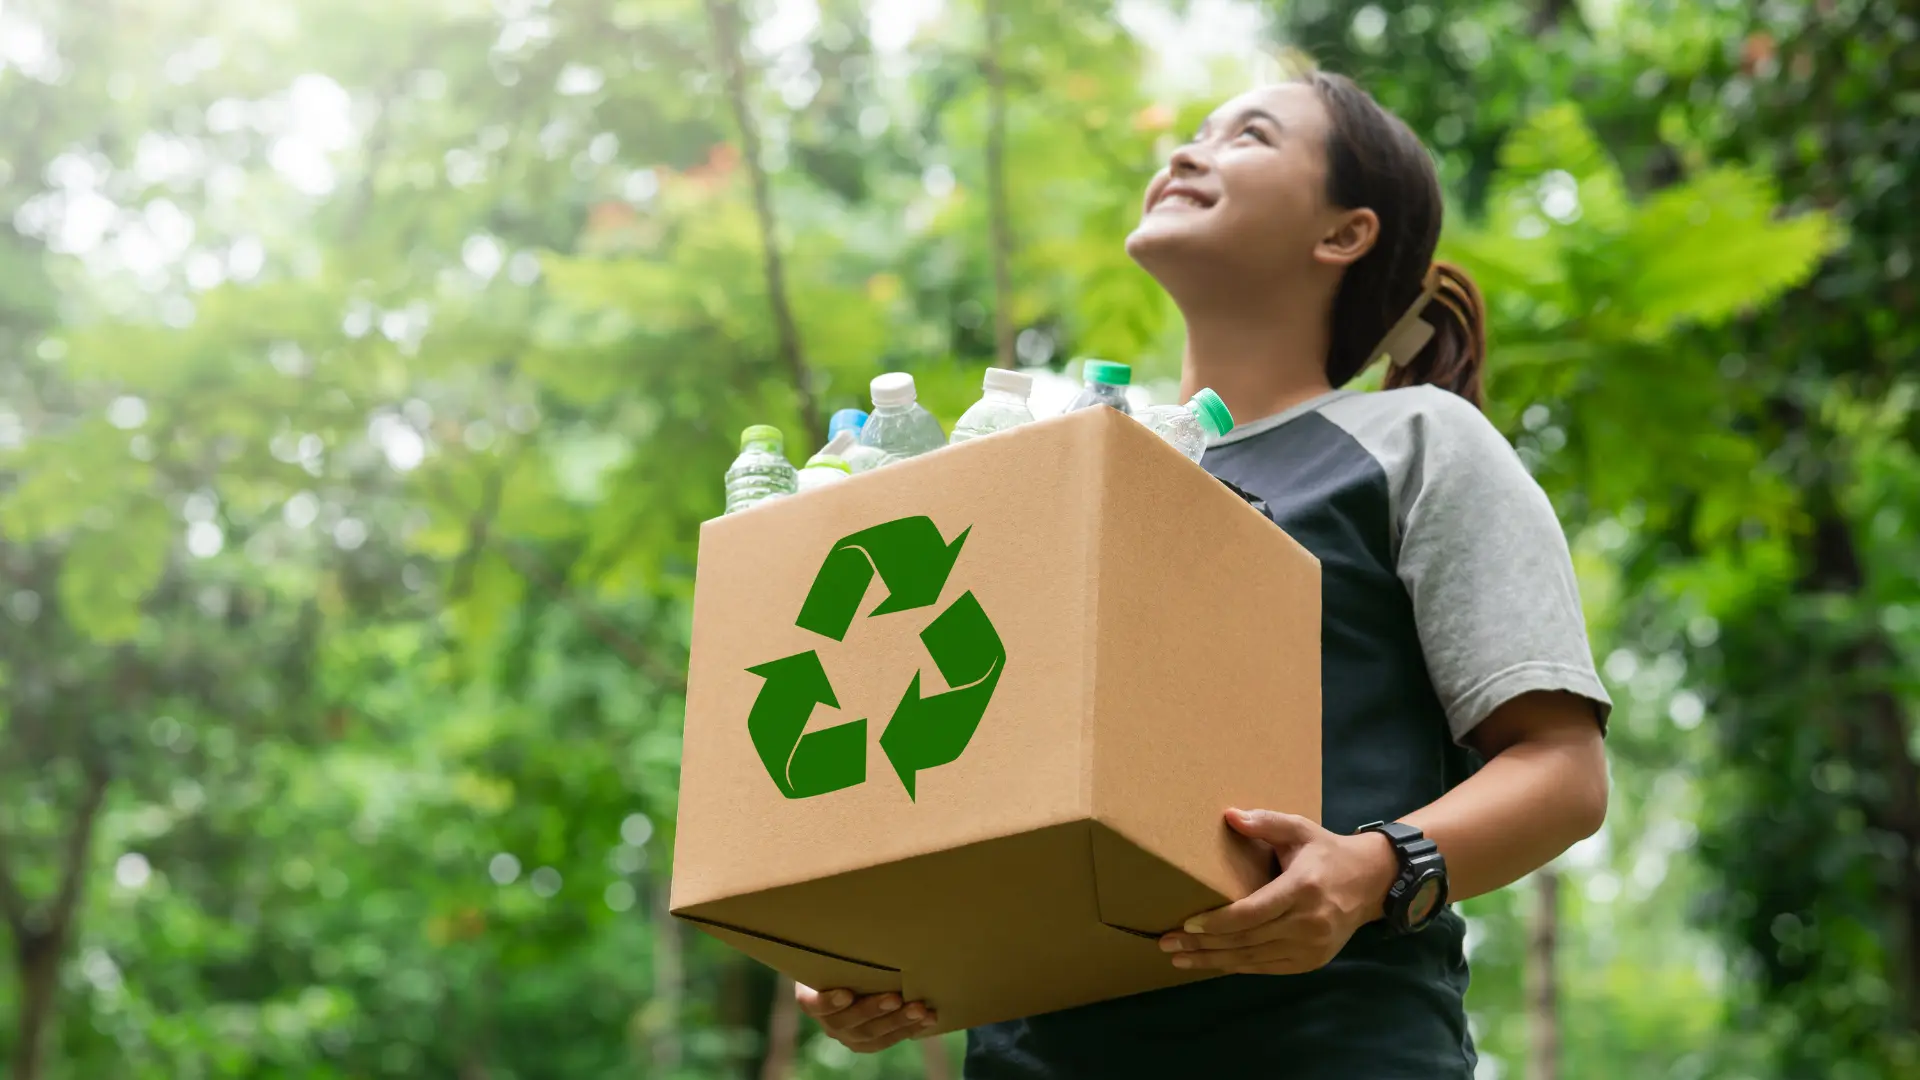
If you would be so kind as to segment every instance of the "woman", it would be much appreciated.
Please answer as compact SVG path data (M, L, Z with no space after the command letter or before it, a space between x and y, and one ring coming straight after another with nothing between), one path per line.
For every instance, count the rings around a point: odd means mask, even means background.
M1443 214L1435 168L1415 135L1346 78L1316 74L1227 101L1153 180L1127 251L1173 296L1187 323L1183 394L1211 385L1245 423L1210 448L1202 464L1265 501L1279 522L1323 563L1324 825L1256 808L1227 812L1230 826L1273 847L1282 872L1253 896L1197 918L1160 941L1171 964L1226 973L1224 977L970 1031L965 1076L976 1079L1262 1077L1344 1080L1468 1080L1477 1061L1466 1025L1463 920L1444 904L1505 887L1601 826L1609 787L1601 740L1610 702L1594 670L1567 545L1546 497L1478 407L1485 347L1480 294L1460 270L1432 262ZM931 1025L922 1004L800 987L801 1005L854 1050L880 1050ZM1382 393L1337 390L1377 359L1390 364Z

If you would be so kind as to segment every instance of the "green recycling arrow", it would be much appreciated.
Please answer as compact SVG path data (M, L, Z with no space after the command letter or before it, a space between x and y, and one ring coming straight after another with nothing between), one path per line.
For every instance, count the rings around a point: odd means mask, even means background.
M911 798L917 800L917 772L955 761L967 747L990 701L1007 659L1003 643L972 591L957 597L919 635L950 690L923 697L917 670L879 742ZM931 518L916 515L886 522L845 537L831 547L802 605L796 625L837 641L843 640L876 573L889 593L871 614L876 615L935 605L971 529L946 542ZM752 743L768 772L784 796L795 800L861 784L866 778L866 719L811 732L804 730L816 704L840 707L817 653L810 650L746 669L764 679L747 718Z
M927 516L912 516L887 522L842 538L828 553L804 601L796 625L837 641L844 640L876 571L890 593L872 612L874 616L928 606L936 603L970 530L964 530L949 544L943 540L936 524Z
M838 708L838 701L816 653L810 650L746 669L765 679L748 716L748 729L757 752L781 792L791 800L822 794L863 783L866 771L866 722L864 718L805 734L805 727L817 702Z
M1007 659L1003 643L973 593L963 593L920 634L922 641L951 690L923 698L919 672L915 676L879 741L911 798L916 800L916 772L955 761L968 745L989 703Z

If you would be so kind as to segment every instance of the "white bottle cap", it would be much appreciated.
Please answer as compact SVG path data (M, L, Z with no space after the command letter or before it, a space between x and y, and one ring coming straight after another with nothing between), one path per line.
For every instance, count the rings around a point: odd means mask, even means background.
M1030 395L1033 384L1033 377L1025 373L1002 368L988 368L984 374L983 385L984 390L996 390L1016 395L1024 399Z
M912 404L916 401L917 395L915 383L911 374L903 372L889 372L872 378L870 385L871 398L874 406L892 406Z

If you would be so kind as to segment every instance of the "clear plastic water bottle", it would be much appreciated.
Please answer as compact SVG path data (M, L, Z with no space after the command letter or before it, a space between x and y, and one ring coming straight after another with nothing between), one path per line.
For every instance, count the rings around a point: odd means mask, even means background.
M969 408L959 419L949 439L949 444L957 444L1034 421L1028 402L1033 383L1032 375L999 368L988 368L983 379L983 397Z
M1123 413L1132 414L1126 395L1126 389L1131 381L1131 370L1128 364L1090 359L1084 364L1083 389L1066 407L1065 412L1102 405L1114 408Z
M727 471L725 479L726 500L725 513L730 514L774 498L795 494L798 489L797 472L784 455L783 437L779 429L766 425L753 425L742 431L741 452Z
M851 472L847 462L841 457L824 453L813 455L798 473L798 491L805 492L848 479Z
M855 408L844 408L834 412L830 418L827 435L830 442L844 431L851 431L857 439L859 433L868 419L868 412Z
M917 389L911 373L891 372L875 377L869 386L875 408L861 430L859 444L879 452L882 456L875 467L922 454L946 446L946 434L935 417L917 403Z
M860 409L849 408L836 411L829 420L829 443L822 451L843 458L852 474L859 474L880 464L885 455L874 449L860 445L858 439L870 415Z
M1199 462L1205 451L1208 438L1224 436L1232 429L1234 421L1229 410L1217 393L1208 388L1202 388L1184 405L1159 405L1142 410L1136 418L1194 462Z

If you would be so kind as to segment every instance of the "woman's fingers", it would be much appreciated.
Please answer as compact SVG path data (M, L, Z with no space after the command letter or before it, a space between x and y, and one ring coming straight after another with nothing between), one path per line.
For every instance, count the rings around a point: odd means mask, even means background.
M1281 941L1264 943L1236 949L1194 951L1176 954L1172 963L1181 968L1208 969L1242 972L1270 971L1293 967L1298 947L1293 943Z
M796 982L795 987L796 998L802 1011L811 1016L823 1020L852 1005L857 997L851 991L840 989L818 991Z
M918 1002L904 1003L895 995L880 995L880 1007L875 1015L846 1030L849 1038L864 1041L879 1040L899 1033L901 1037L924 1022L931 1014L924 1004Z
M1309 875L1290 869L1249 895L1226 906L1188 920L1183 929L1190 934L1227 935L1251 930L1284 916L1302 900L1301 893L1314 886Z
M843 1040L844 1045L858 1053L877 1053L906 1040L919 1037L931 1031L936 1026L934 1019L930 1018L921 1022L895 1031L887 1035L871 1041Z
M932 1011L921 1002L903 1002L899 994L887 993L861 996L844 989L818 991L796 984L796 997L803 1011L816 1018L830 1036L858 1052L874 1052L933 1027L936 1019Z
M1284 941L1302 941L1311 939L1312 932L1303 919L1283 916L1248 930L1222 934L1194 934L1175 932L1162 936L1160 944L1163 951L1171 953L1230 950L1240 949Z

